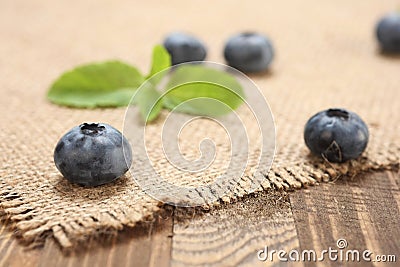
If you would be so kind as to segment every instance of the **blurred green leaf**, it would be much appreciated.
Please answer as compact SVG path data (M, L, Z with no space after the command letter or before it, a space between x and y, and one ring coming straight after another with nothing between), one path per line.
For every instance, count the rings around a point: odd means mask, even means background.
M106 61L108 62L88 64L78 67L61 75L52 85L49 90L47 96L49 100L56 104L74 107L84 108L125 106L129 104L131 98L134 92L143 82L144 78L137 69L125 63L118 61Z
M171 109L177 108L176 111L186 113L198 115L218 116L226 114L236 109L243 103L244 95L242 87L234 76L224 71L208 67L205 65L186 65L178 67L172 75L166 87L167 92L164 98L164 107Z
M146 79L150 78L150 77L159 72L170 67L171 65L171 57L167 50L162 46L161 45L157 45L153 48L152 61L152 65L150 73L146 76Z
M163 100L161 97L161 93L156 90L150 82L146 82L137 92L134 97L134 101L139 108L140 113L144 121L150 122L157 118L162 109L163 105Z

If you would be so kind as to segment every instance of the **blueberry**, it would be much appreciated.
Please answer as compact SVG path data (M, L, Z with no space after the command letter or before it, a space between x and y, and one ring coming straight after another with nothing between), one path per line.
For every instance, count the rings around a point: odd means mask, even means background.
M132 162L132 152L128 141L118 130L107 124L103 123L84 123L73 128L61 138L56 146L54 153L54 161L57 168L66 179L73 183L89 186L95 186L111 182L127 172Z
M392 13L387 15L380 20L377 25L376 30L377 37L381 47L383 51L388 52L400 52L400 13Z
M226 43L224 50L224 55L225 59L229 65L243 72L249 73L252 72L258 72L266 70L270 64L274 56L273 46L270 40L265 36L255 33L247 32L249 33L242 33L231 37Z
M201 41L194 37L190 35L182 33L177 32L169 35L164 41L164 46L171 56L172 65L180 64L181 63L195 61L202 61L206 58L207 50L205 46Z
M362 119L356 113L343 109L329 109L320 112L311 117L308 121L305 127L304 134L305 143L312 153L323 157L331 162L342 162L359 157L366 147L368 142L369 136L368 128Z

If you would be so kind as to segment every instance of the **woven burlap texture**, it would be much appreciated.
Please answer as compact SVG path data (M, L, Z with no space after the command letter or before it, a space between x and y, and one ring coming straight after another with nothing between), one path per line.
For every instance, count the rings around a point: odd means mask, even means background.
M33 1L2 1L0 11L0 34L2 41L0 48L1 119L0 144L0 213L4 213L14 222L18 233L27 241L38 241L51 233L63 247L70 247L78 241L100 232L115 231L147 219L157 210L160 203L142 192L128 174L112 184L94 188L85 188L71 184L61 177L53 162L53 150L59 138L72 127L86 121L100 121L109 123L122 130L125 108L87 110L59 107L46 101L45 95L49 85L62 72L82 63L117 58L136 64L144 72L149 66L152 46L160 42L167 33L177 30L192 32L208 44L209 60L223 62L222 52L224 41L232 34L244 30L253 30L268 34L276 47L276 57L269 72L251 77L260 88L270 104L276 123L276 155L272 168L259 190L292 189L336 179L342 175L354 175L363 171L399 166L400 138L399 102L400 92L400 58L385 56L378 52L373 33L375 22L380 16L396 7L396 1L332 1L233 1L229 0L204 2L172 1L167 5L159 1L51 1L47 0ZM358 113L370 127L370 142L366 151L360 159L343 164L330 164L310 156L303 142L303 127L308 118L318 111L330 107L345 107ZM228 201L248 193L245 176L231 193L222 200Z

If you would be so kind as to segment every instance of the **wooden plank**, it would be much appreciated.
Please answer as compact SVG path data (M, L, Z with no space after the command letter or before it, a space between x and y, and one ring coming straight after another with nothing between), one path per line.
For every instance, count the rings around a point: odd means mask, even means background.
M53 238L47 239L44 247L32 249L20 243L10 230L8 222L2 222L0 229L0 266L4 267L35 266L144 266L170 266L170 260L171 243L172 231L172 223L173 219L170 211L165 211L163 215L157 216L154 222L145 223L132 229L124 230L116 236L103 237L99 239L90 239L84 248L67 252L63 252Z
M8 267L31 266L36 266L39 260L42 251L40 249L28 247L22 244L18 239L13 236L9 222L7 221L0 221L0 266Z
M400 229L399 225L400 219L399 173L381 172L383 173L365 174L352 178L344 177L332 183L294 192L289 196L302 250L313 249L319 252L330 247L338 249L336 242L341 238L346 240L348 245L343 251L356 249L362 251L368 249L377 254L396 255L398 262L400 255ZM337 266L339 262L333 262L326 259L322 265L327 266ZM378 262L363 262L361 266L379 266ZM385 266L395 266L395 263L380 263ZM307 266L314 266L315 263L308 262ZM344 265L349 265L348 261Z
M287 194L283 192L262 192L255 196L249 196L238 202L221 206L209 212L196 212L179 209L173 219L171 209L167 210L153 222L144 223L137 227L125 230L117 236L91 240L84 248L68 253L63 253L53 239L48 239L43 249L30 249L19 243L4 223L0 226L0 266L170 266L199 266L203 265L214 266L288 266L283 262L262 262L257 259L257 252L265 246L275 250L310 249L321 250L330 247L336 248L336 239L343 238L347 239L349 249L368 249L380 254L398 254L400 250L400 229L398 225L400 218L400 174L391 172L364 175L353 178L343 178L331 184L323 184ZM330 261L324 261L323 266L329 266ZM373 266L364 262L362 266ZM291 263L297 266L303 263ZM392 266L387 263L381 266ZM308 267L314 263L306 263Z
M172 257L172 266L269 266L279 264L279 262L259 261L257 257L257 252L267 246L271 249L293 249L299 246L295 225L291 212L287 192L260 192L256 197L248 196L236 203L221 206L206 213L189 215L185 210L176 209L175 215Z
M170 266L170 256L173 218L171 209L163 211L163 214L157 215L154 221L143 223L133 228L124 230L117 235L113 236L91 239L81 250L75 249L67 253L61 251L59 247L53 239L47 239L39 266L89 266L116 266L120 267L127 266Z

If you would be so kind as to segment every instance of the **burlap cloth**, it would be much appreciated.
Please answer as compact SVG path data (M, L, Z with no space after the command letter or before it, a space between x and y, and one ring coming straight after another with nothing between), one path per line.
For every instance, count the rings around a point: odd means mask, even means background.
M268 34L276 47L276 57L270 72L252 76L268 100L275 118L277 133L277 149L274 164L260 190L291 189L334 179L346 174L353 175L362 171L397 167L399 163L400 141L399 101L400 91L400 58L384 56L378 53L373 31L376 20L383 14L396 8L397 1L279 1L148 1L34 1L12 0L0 2L0 83L1 87L0 108L1 112L0 151L0 212L10 217L22 238L28 241L38 241L52 233L63 247L71 246L77 241L100 232L121 229L146 219L159 209L158 202L142 192L129 175L112 184L90 189L70 184L60 176L53 162L53 149L59 138L72 127L85 121L103 121L122 130L125 108L82 110L64 108L49 103L44 97L49 85L62 72L78 64L115 58L123 59L136 65L143 71L148 70L152 46L160 42L165 34L178 29L194 33L209 46L209 60L223 62L222 51L224 42L230 35L243 30L254 30ZM359 160L339 165L333 165L311 157L302 139L303 127L308 118L316 112L329 107L345 107L358 113L369 125L371 136L367 150ZM238 183L235 190L223 200L228 201L248 193L242 182Z

